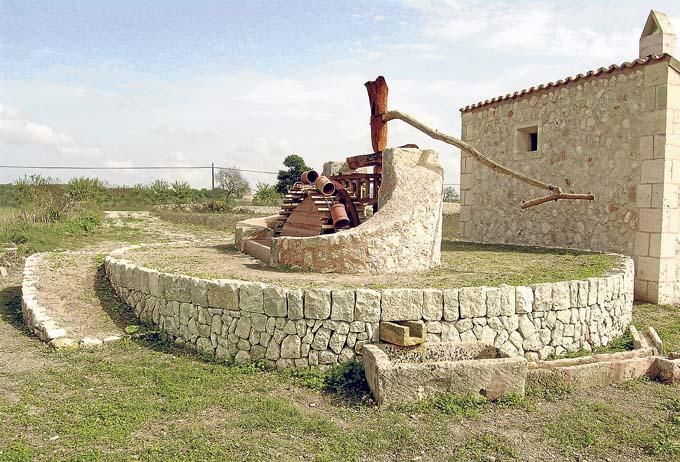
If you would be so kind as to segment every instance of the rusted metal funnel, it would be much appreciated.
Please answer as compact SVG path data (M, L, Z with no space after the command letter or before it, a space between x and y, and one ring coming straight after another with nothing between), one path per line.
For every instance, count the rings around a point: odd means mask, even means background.
M336 188L332 181L325 176L318 177L314 183L316 188L324 195L328 196L334 194L336 190Z
M330 212L334 227L337 229L346 229L350 228L350 223L345 206L339 203L335 203L330 208Z
M301 181L306 184L314 184L317 180L319 177L319 173L314 170L310 170L302 173L301 177Z

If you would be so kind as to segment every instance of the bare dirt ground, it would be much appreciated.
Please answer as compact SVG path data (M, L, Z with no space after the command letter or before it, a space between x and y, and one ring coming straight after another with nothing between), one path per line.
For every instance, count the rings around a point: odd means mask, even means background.
M197 241L213 240L233 242L233 234L208 229L164 222L151 213L138 211L132 212L105 212L105 220L99 232L103 237L95 243L77 251L46 253L39 267L38 300L47 310L50 316L67 331L67 336L76 339L88 337L103 338L112 335L122 335L126 326L136 322L129 312L113 309L108 302L111 290L101 266L104 256L111 251L129 243L129 235L134 236L134 242Z

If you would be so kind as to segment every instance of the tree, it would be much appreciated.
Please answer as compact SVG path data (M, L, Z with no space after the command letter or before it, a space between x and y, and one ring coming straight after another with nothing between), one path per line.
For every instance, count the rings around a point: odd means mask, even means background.
M258 205L275 205L279 203L281 199L281 196L276 189L276 185L272 185L264 183L258 182L256 186L255 193L253 199L253 204Z
M449 186L444 188L443 197L443 201L446 202L455 202L459 200L459 194L457 190L452 186Z
M299 180L302 173L310 169L305 163L304 159L300 156L295 154L291 154L286 157L283 162L284 166L288 168L286 169L279 170L277 177L276 191L284 195L292 185Z
M226 202L230 203L237 199L241 199L245 195L249 193L251 188L249 184L242 175L240 171L235 168L230 168L228 169L219 169L215 176L215 180L219 187L224 193Z

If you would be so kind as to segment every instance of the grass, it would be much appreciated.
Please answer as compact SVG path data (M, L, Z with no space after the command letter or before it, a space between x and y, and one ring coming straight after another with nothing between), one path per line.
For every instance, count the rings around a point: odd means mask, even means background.
M525 247L477 244L446 241L442 243L442 265L426 272L414 274L388 274L368 275L307 273L286 268L262 267L245 258L231 245L206 246L160 249L141 249L130 252L127 257L138 263L161 271L186 274L206 278L222 278L227 277L273 283L291 287L367 287L379 289L388 287L439 288L508 284L513 285L525 285L535 283L587 278L604 274L616 263L616 258L608 255Z
M207 213L185 212L170 210L158 210L154 212L159 218L165 221L178 224L185 224L198 225L213 229L231 232L233 231L237 222L247 219L263 216L259 214L227 213Z
M650 326L654 327L663 340L665 350L680 352L680 306L665 305L645 304L641 303L635 305L633 312L633 324L641 331L645 330Z
M581 391L562 386L530 391L527 397L509 396L493 403L479 397L443 395L414 405L379 409L366 397L360 366L353 364L322 371L317 369L280 373L264 370L256 365L238 366L212 363L160 341L150 335L128 340L93 352L55 353L27 332L21 320L19 274L0 281L0 401L0 461L156 461L219 461L223 460L332 461L415 460L480 461L599 460L672 462L680 459L680 388L643 380ZM641 329L653 324L671 349L678 349L679 308L654 305L635 305L634 322ZM153 240L161 236L136 230L99 227L84 238L78 236L62 237L61 247L85 245L88 240ZM105 287L97 287L111 298Z

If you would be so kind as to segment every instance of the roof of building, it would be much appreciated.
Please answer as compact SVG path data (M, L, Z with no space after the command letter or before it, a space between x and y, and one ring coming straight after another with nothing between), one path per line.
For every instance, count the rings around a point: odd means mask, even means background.
M532 87L476 103L460 109L460 112L466 112L499 102L508 100L512 100L538 91L566 85L575 82L606 74L610 74L622 70L640 66L650 63L668 60L673 68L680 72L680 62L667 53L660 55L654 55L639 59L629 62L625 62L619 65L613 64L608 67L602 67L596 70L591 70L584 74L580 74L553 82Z

